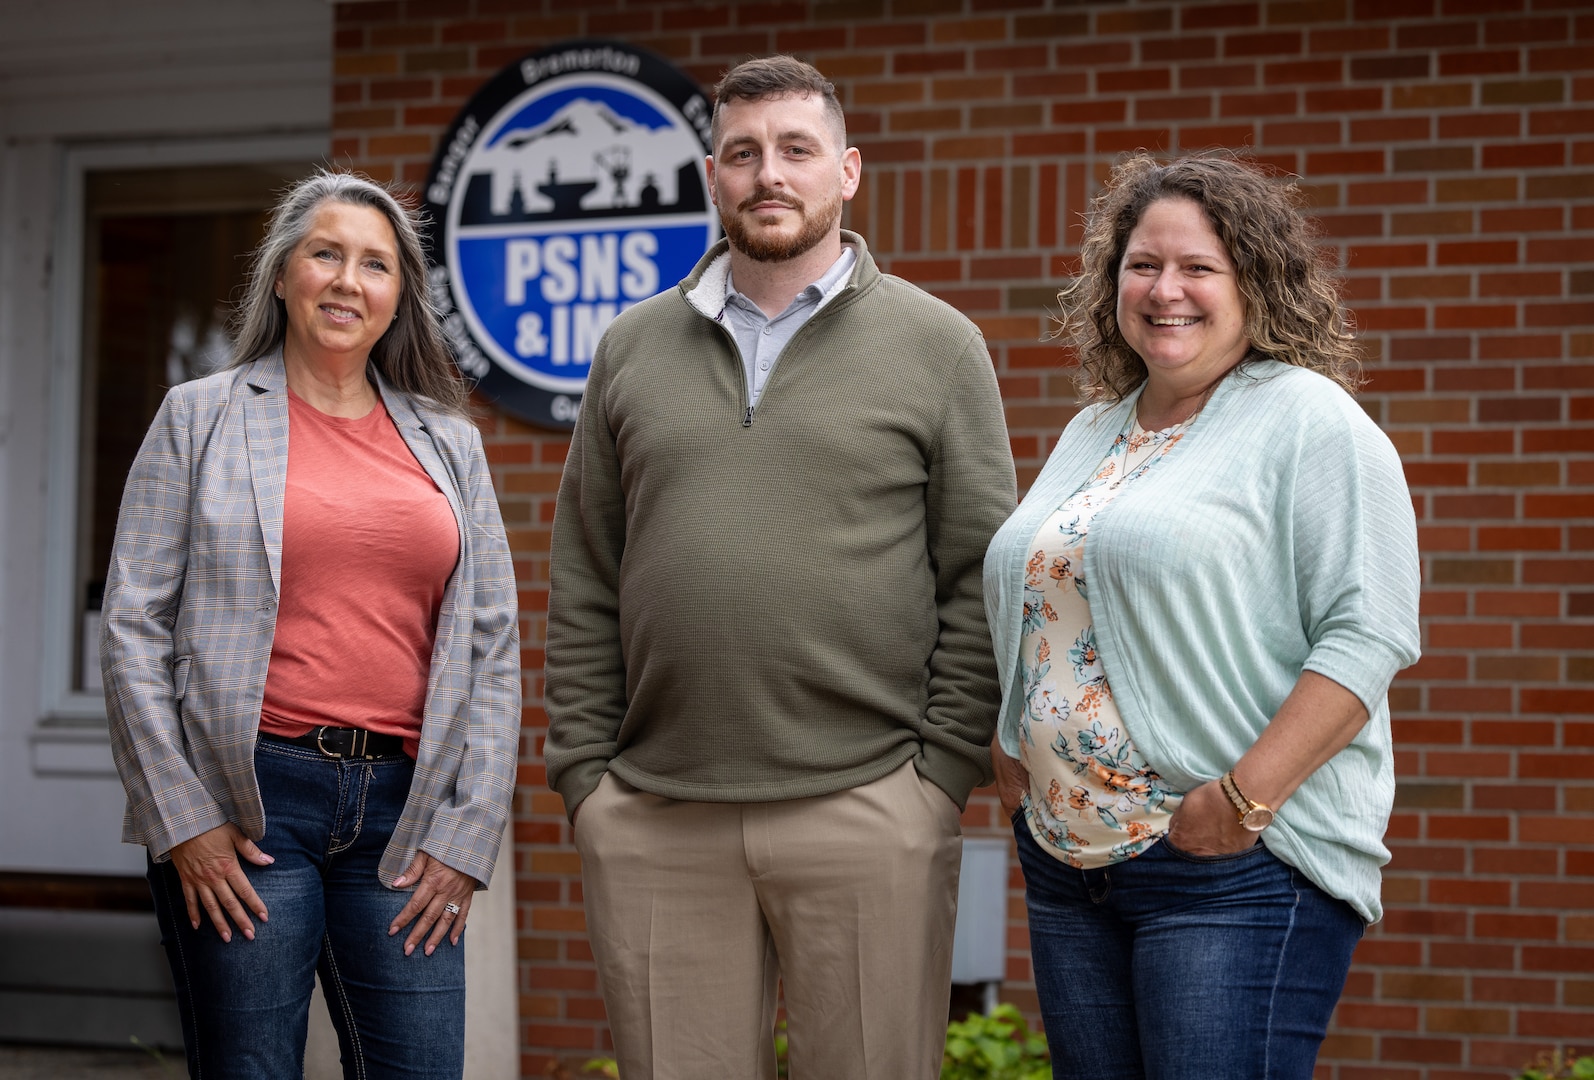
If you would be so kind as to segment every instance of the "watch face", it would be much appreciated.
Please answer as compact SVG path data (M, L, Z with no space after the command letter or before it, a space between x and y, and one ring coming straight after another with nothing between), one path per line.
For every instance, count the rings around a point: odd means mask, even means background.
M1247 811L1241 819L1241 823L1244 828L1253 832L1260 832L1271 824L1274 816L1273 811L1262 807L1256 807Z

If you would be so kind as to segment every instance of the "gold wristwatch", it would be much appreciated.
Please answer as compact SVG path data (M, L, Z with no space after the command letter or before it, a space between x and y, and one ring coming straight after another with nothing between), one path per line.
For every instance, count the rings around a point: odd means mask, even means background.
M1232 770L1223 775L1219 781L1221 789L1236 809L1240 825L1248 831L1259 833L1268 827L1274 819L1274 811L1268 806L1248 799L1237 787Z

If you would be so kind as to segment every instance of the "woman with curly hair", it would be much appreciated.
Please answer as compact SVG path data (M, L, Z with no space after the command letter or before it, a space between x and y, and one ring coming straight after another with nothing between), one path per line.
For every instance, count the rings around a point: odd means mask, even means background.
M1358 367L1348 319L1291 187L1228 155L1203 154L1163 164L1142 153L1117 166L1087 219L1079 276L1062 292L1063 336L1077 353L1085 409L1068 425L1035 484L990 545L985 569L989 622L1006 689L992 757L1024 871L1036 984L1059 1078L1308 1078L1362 931L1380 916L1380 870L1394 787L1387 690L1394 673L1417 659L1419 577L1413 512L1395 448L1352 399Z

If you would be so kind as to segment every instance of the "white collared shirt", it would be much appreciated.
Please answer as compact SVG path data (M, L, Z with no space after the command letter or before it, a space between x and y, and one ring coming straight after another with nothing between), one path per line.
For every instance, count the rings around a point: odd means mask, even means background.
M757 304L736 290L733 280L727 275L725 304L719 317L731 330L742 359L749 408L755 407L786 344L826 302L836 294L855 266L857 257L855 248L843 244L842 254L820 278L803 289L784 310L773 318L767 317Z

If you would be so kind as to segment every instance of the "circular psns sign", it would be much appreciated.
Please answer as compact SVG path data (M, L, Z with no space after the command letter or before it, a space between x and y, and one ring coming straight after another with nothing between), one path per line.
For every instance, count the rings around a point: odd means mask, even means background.
M609 41L573 41L543 49L502 70L471 99L441 140L425 190L430 287L461 370L502 409L539 426L565 430L573 426L595 348L605 329L621 310L683 279L718 236L718 220L708 196L704 159L709 149L710 103L695 82L661 58L631 45Z

